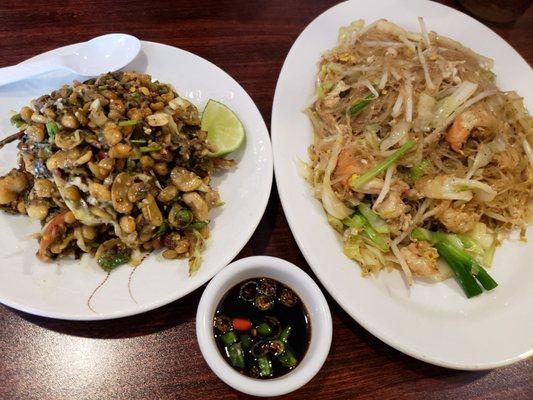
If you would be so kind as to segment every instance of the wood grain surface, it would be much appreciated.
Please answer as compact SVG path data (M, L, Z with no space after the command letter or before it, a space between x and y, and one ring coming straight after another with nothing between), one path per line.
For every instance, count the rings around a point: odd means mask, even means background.
M225 399L248 398L227 386L212 373L200 354L195 335L195 314L202 288L182 299L152 312L124 319L89 323L52 320L31 316L0 305L0 399ZM308 23L336 2L332 1L279 0L199 1L49 1L22 1L1 0L0 5L0 67L14 64L39 53L61 46L86 40L100 34L119 31L132 34L142 39L176 46L200 55L218 65L240 82L257 104L268 124L276 81L285 57L292 43ZM333 316L334 336L330 354L323 368L311 382L288 397L292 399L330 398L359 399L533 399L533 360L524 361L505 368L483 372L462 372L436 367L411 358L380 342L357 324L328 296ZM257 231L238 257L263 254L280 257L297 264L312 275L291 234L274 188L265 214ZM531 65L533 59L532 38L533 12L531 8L513 25L488 25L514 46ZM453 7L461 8L451 0L443 2Z

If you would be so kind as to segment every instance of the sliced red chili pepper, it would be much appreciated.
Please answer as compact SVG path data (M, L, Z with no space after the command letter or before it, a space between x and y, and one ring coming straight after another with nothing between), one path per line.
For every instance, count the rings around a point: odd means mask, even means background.
M232 320L232 324L235 330L240 331L247 331L251 329L252 327L252 323L249 319L241 318L235 318Z

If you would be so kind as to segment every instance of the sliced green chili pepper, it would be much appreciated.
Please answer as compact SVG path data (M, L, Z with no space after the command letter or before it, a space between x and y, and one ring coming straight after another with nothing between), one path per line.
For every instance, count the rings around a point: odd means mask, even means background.
M281 340L272 340L270 343L270 353L271 351L272 355L277 356L281 355L285 350L285 343Z
M279 360L282 365L286 368L291 369L295 367L298 363L298 362L294 354L290 349L286 349L279 357Z
M231 364L235 367L243 369L245 365L244 353L240 342L233 344L228 347L227 348L227 353Z
M243 349L246 350L250 349L253 345L253 339L251 335L247 332L246 332L242 334L241 334L240 338L241 344Z
M258 286L256 282L254 281L249 281L244 284L241 287L239 291L239 295L243 300L248 301L254 301L257 295L258 290Z
M260 310L262 311L266 311L270 309L274 306L274 299L271 297L264 295L261 295L257 296L254 302L255 306Z
M258 357L266 355L269 351L270 347L268 342L263 340L260 340L253 345L250 351L251 353L254 357Z
M276 292L277 288L276 282L271 279L265 278L261 278L259 281L259 286L258 288L259 292L267 296L274 296Z
M288 338L292 330L292 327L289 325L287 325L282 331L279 336L278 339L286 343L288 342Z
M225 346L229 346L237 342L238 339L236 334L235 331L230 331L221 335L221 339Z
M269 358L265 356L262 356L257 358L257 362L259 370L259 375L262 377L267 377L272 375L272 366L271 362Z
M232 322L230 318L224 315L219 315L214 318L214 327L222 333L224 333L229 332L233 330L233 326Z
M288 288L283 288L280 295L279 299L281 304L287 307L293 307L297 304L298 300L298 296L294 293L294 291Z
M258 334L263 337L268 336L272 333L272 328L266 323L260 323L262 324L258 325L256 329Z

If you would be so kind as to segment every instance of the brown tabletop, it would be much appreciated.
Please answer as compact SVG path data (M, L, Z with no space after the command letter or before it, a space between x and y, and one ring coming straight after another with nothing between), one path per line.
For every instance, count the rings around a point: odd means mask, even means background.
M201 356L195 337L195 312L203 287L182 299L152 312L124 319L99 322L68 322L35 317L0 305L0 399L162 399L185 398L211 399L248 397L229 388L213 374ZM1 0L0 5L0 66L7 66L53 48L86 40L97 35L110 32L126 32L145 40L168 44L196 53L221 67L237 80L253 98L268 124L276 81L284 59L292 43L309 22L336 2L323 0L205 1L68 1L22 1ZM330 354L323 368L311 382L293 394L289 398L374 398L385 399L408 398L447 399L533 399L533 359L487 372L460 372L433 366L404 355L375 338L356 323L328 296L333 317L334 335ZM268 207L257 231L237 258L263 254L280 257L297 264L313 276L290 232L274 187ZM531 65L533 61L532 37L533 7L513 25L488 25L514 46ZM451 1L442 1L453 7L460 7Z

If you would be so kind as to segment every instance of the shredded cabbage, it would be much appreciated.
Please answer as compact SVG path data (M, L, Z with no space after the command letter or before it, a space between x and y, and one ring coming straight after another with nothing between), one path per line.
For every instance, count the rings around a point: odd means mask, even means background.
M497 136L492 142L488 143L481 143L479 146L473 163L465 178L470 179L474 174L477 170L489 164L495 154L501 152L505 150L506 146L505 140L503 136Z
M97 225L102 223L102 221L94 216L90 211L85 201L81 199L77 201L73 201L66 198L64 193L66 188L66 182L62 178L57 175L54 175L54 180L61 196L67 206L72 212L77 220L81 222L86 225Z
M487 250L491 248L495 241L495 236L493 232L483 223L477 222L474 227L467 235L472 238L483 250Z
M336 140L331 153L331 156L328 162L324 175L321 198L324 209L331 215L336 218L341 220L351 215L352 210L343 203L332 190L330 178L331 174L337 163L338 155L341 149L343 138L342 132L338 132Z
M299 158L296 160L296 164L297 170L300 176L304 179L309 182L311 182L312 176L312 170L309 164L308 164Z
M410 125L407 121L401 121L394 125L391 130L389 136L382 140L380 146L380 150L385 151L389 149L398 143L403 142L408 136Z
M328 214L327 217L328 223L338 232L342 234L344 230L344 226L341 220L338 219Z
M385 20L380 20L377 25L377 29L382 32L392 34L400 38L406 38L418 42L423 41L422 35L410 32L409 32L395 24L389 21Z
M355 21L354 21L347 26L342 27L339 29L338 40L339 44L345 44L350 42L352 38L356 36L361 29L363 28L364 24L364 20L360 19Z
M435 98L425 93L421 93L418 100L417 107L417 116L414 122L414 126L417 130L424 131L429 131L432 119L434 114L433 111L436 102Z
M189 276L193 275L199 268L201 264L202 260L201 252L205 246L205 240L201 234L195 229L192 230L195 239L193 243L191 243L192 249L192 253L189 259Z
M418 189L425 197L433 199L458 200L470 201L476 195L477 200L484 202L489 202L493 200L497 193L488 185L479 181L470 179L463 179L452 176L445 175L441 175L434 178L424 180L418 185Z
M452 113L473 95L477 89L478 84L467 81L463 81L455 90L451 95L438 102L431 125L435 128L440 127Z

